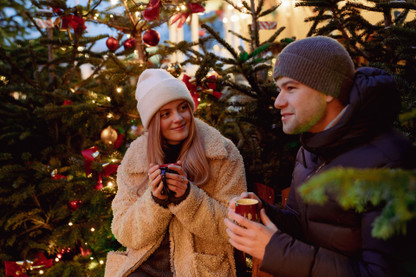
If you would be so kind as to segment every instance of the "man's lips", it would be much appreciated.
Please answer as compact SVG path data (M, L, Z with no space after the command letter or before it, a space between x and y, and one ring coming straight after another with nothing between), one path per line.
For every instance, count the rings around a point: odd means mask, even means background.
M284 120L291 116L292 115L294 114L290 113L282 113L281 115L281 119Z

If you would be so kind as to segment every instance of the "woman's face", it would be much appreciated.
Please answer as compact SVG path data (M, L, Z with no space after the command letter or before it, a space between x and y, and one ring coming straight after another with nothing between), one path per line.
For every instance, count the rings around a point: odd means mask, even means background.
M186 100L176 100L166 104L159 109L160 119L160 127L163 138L170 144L174 145L180 143L188 137L189 133L191 119L192 115L188 104Z

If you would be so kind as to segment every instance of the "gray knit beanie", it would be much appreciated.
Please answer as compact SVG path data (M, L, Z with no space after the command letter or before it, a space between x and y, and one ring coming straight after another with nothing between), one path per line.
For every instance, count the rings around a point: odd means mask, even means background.
M353 82L355 70L353 62L349 54L346 50L337 40L323 36L316 36L299 40L291 43L283 49L277 58L273 74L274 79L285 76L296 80L322 93L336 97L340 97L341 91L344 95L350 88Z
M187 100L190 105L192 113L194 111L195 105L192 97L184 82L173 77L170 73L163 69L146 69L141 74L138 81L135 95L137 102L137 106L143 126L147 129L153 116L161 107L170 102L181 99Z

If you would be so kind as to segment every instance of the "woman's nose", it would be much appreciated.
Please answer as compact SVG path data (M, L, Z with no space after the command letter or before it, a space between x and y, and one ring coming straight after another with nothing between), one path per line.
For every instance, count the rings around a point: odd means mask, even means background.
M173 119L175 122L182 121L183 119L182 115L178 112L174 112L174 116Z

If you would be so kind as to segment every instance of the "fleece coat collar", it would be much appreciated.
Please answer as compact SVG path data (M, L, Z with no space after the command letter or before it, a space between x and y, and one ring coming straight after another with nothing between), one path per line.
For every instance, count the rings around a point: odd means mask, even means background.
M223 159L227 158L228 152L223 141L222 136L218 130L214 129L204 122L197 118L194 118L196 126L199 129L201 137L205 145L206 151L206 156L208 160ZM130 146L133 151L127 152L123 160L126 172L133 173L142 173L147 172L149 163L146 156L147 142L148 133L146 133L140 137L133 142Z

